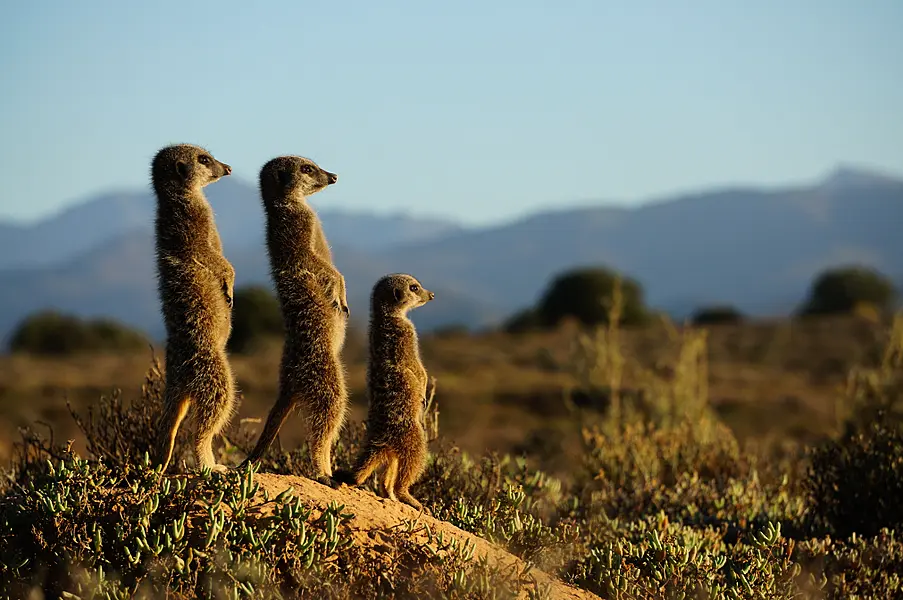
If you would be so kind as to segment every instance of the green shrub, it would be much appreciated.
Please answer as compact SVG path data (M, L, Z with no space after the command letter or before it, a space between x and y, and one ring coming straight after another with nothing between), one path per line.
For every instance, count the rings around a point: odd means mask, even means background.
M700 308L694 312L689 321L695 326L713 325L722 324L735 324L744 321L744 316L739 310L732 306L721 305Z
M870 430L846 435L838 440L829 442L813 452L806 485L810 506L810 521L814 530L845 538L855 534L867 537L875 536L884 528L895 529L898 533L903 531L903 434L897 427L890 428L880 421L872 424Z
M642 288L638 282L608 269L599 267L577 269L566 272L554 278L543 295L536 309L539 321L546 326L554 326L567 317L575 318L584 325L590 326L607 323L610 305L614 302L614 295L618 286L623 297L623 311L620 317L622 324L629 325L641 323L646 320L646 310Z
M113 351L132 351L148 347L149 342L146 336L139 331L109 319L84 320L78 317L53 311L42 311L26 318L16 327L11 335L9 346L11 351L42 355L61 356L84 352Z
M802 315L850 313L862 305L872 305L880 311L885 311L893 308L897 293L892 283L882 274L871 268L855 266L850 266L826 270L817 276L813 283L808 297L801 310Z
M436 337L454 337L467 336L470 332L469 327L465 324L455 323L457 324L450 324L435 328L430 333L431 336Z
M301 592L329 598L366 597L462 597L469 593L481 598L495 588L503 599L523 591L522 581L471 560L472 551L452 540L433 544L438 551L417 540L411 527L385 531L384 538L395 550L396 562L374 561L366 547L357 546L346 525L354 516L339 505L331 505L314 517L311 509L287 490L275 497L259 494L254 471L233 471L224 476L159 478L146 459L124 469L113 469L59 449L42 474L14 487L0 502L0 585L6 598L27 598L35 587L43 590L46 597L157 598L292 598Z
M516 313L502 324L502 330L507 333L514 334L523 333L540 328L542 323L535 308L527 308Z
M284 334L284 328L280 305L278 299L268 288L261 286L246 286L235 290L232 331L228 344L229 351L240 353L252 351L258 343L266 339L281 338Z
M708 408L705 331L685 329L668 377L636 370L619 348L617 293L610 325L580 339L575 370L588 390L603 387L620 396L622 371L636 381L651 409L650 419L624 407L619 416L581 414L572 424L581 432L582 458L562 480L535 469L528 458L491 454L473 457L438 437L438 405L429 397L425 419L431 451L424 474L411 490L435 516L505 548L534 566L602 597L623 599L670 598L817 599L890 596L903 578L903 544L900 540L903 433L883 421L815 450L806 472L801 455L768 462L742 445ZM88 460L28 432L16 448L14 465L0 480L0 597L27 597L35 586L50 596L130 598L293 598L297 597L474 598L542 597L541 591L528 590L523 573L491 567L445 539L443 553L414 537L415 520L381 532L379 544L360 544L352 529L354 516L335 504L315 518L309 506L286 495L271 499L258 492L254 473L231 472L222 477L183 474L160 479L145 459L161 400L162 376L155 364L148 373L142 396L130 404L112 393L84 416L73 413L87 440ZM262 472L308 475L309 457L305 446L284 451L275 444L258 465ZM853 379L880 396L894 395L899 353L889 350L877 374L861 372ZM367 427L357 421L344 427L334 451L334 468L347 468L357 458ZM236 465L256 440L256 433L241 424L229 430L218 461ZM176 452L191 462L188 443L180 437ZM377 474L362 486L376 492Z
M903 428L903 312L895 316L885 348L879 364L873 367L853 367L848 374L846 394L846 414L842 423L845 435L851 436L858 432L868 431L874 423L879 422L888 427Z

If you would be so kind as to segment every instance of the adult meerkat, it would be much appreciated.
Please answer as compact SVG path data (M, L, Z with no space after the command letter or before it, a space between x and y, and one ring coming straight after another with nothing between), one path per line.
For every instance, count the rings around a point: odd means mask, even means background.
M321 482L328 483L332 475L331 456L332 446L345 420L348 398L344 367L340 358L349 310L347 304L344 278L334 266L321 223L306 198L336 182L338 175L324 170L311 160L296 156L280 156L269 161L261 168L259 180L261 195L266 215L266 237L272 275L280 302L286 333L280 369L278 397L270 412L258 442L241 466L258 461L268 449L293 409L300 408L304 415L314 478Z
M380 465L387 464L383 484L389 499L399 500L420 510L424 507L408 491L422 474L427 456L427 440L422 419L428 384L427 372L421 360L415 327L408 317L408 312L434 299L434 293L424 288L416 278L407 274L392 274L381 278L374 286L371 297L367 378L369 401L366 442L352 472L338 471L335 480L360 486Z
M186 143L162 148L152 161L151 173L157 204L155 223L158 284L167 336L165 362L166 378L163 413L159 424L156 459L165 472L171 459L174 443L180 425L191 407L195 424L195 449L198 466L220 472L228 470L224 465L217 464L212 451L212 440L230 420L235 408L235 383L226 353L226 343L231 332L231 316L235 271L223 253L212 210L203 192L203 187L231 174L231 167L217 160L204 148Z

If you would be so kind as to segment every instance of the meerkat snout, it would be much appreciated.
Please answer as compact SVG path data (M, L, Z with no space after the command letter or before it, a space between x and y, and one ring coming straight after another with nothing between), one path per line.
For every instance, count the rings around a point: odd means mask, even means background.
M328 184L333 184L337 182L338 176L337 174L328 172L325 172L327 176Z

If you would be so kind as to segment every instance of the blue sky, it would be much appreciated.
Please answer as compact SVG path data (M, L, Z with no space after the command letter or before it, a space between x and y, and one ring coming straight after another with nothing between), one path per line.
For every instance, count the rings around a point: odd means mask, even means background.
M235 175L252 182L266 159L284 153L307 155L340 176L339 185L316 198L316 206L450 216L475 224L509 219L530 211L598 201L634 202L725 183L780 184L815 180L842 162L903 174L903 3L899 0L833 0L539 1L375 2L89 1L5 2L0 10L0 217L31 221L99 192L148 186L148 161L159 146L180 141L200 143L234 168Z

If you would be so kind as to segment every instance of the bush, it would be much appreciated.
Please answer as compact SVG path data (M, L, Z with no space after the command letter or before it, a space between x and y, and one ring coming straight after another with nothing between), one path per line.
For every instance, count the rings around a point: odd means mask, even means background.
M722 324L734 324L742 322L744 318L743 314L733 306L721 305L704 307L697 310L691 317L691 322L694 326L698 326Z
M856 366L849 371L847 379L845 414L838 412L837 416L843 427L845 435L850 436L860 432L869 431L874 423L879 422L888 427L903 428L903 313L899 313L894 318L883 355L878 365L871 367Z
M864 267L852 266L826 270L816 278L811 288L809 296L800 312L804 315L850 313L863 305L872 305L880 311L886 311L893 308L897 292L891 282L884 276L875 270Z
M527 308L516 313L503 323L502 330L507 333L514 334L523 333L540 328L541 322L536 310L533 308Z
M903 534L903 431L876 421L867 432L855 433L828 443L814 452L806 483L810 506L811 525L816 531L846 538L855 533L861 536L871 537L876 535L885 527Z
M540 322L546 326L555 326L566 317L574 318L584 325L591 326L607 323L611 304L615 301L616 288L619 288L623 307L619 322L628 326L646 321L646 311L642 287L636 281L604 268L583 268L566 272L553 279L539 303L536 310Z
M438 327L430 332L430 335L434 337L460 337L469 335L470 331L469 327L465 324L449 324Z
M42 355L60 356L83 352L114 351L130 351L147 348L149 342L146 336L140 331L109 319L84 320L78 317L53 311L43 311L25 318L10 336L10 351Z
M903 493L903 434L883 421L816 450L807 473L800 454L764 464L708 410L705 332L686 328L669 380L635 372L621 357L615 317L603 337L584 339L586 385L619 390L622 369L636 377L651 405L664 407L654 419L603 416L601 425L575 418L582 458L562 481L533 468L526 458L492 454L472 457L438 437L438 407L428 398L426 420L431 452L425 472L411 491L437 517L487 539L550 574L606 598L772 598L778 600L891 596L903 573L900 497ZM44 588L44 597L294 598L298 597L471 598L545 597L541 590L528 590L524 573L423 543L452 544L419 518L374 532L370 541L354 523L353 509L333 504L314 510L301 499L259 492L257 474L232 471L222 476L184 474L160 478L145 461L153 415L159 413L162 375L156 365L150 370L141 399L127 407L116 394L103 399L95 413L77 420L88 443L88 459L27 432L16 448L13 469L0 478L0 587L9 597L31 597L34 587ZM305 446L286 451L274 444L258 466L264 472L306 475L309 455ZM344 426L333 454L335 468L347 468L355 460L367 432L363 422ZM231 430L218 462L235 465L256 439L256 431ZM882 367L888 374L897 369L902 325L896 327ZM890 379L869 379L881 396L895 393ZM377 475L362 486L376 492ZM190 445L180 441L180 452L190 453Z
M317 513L287 491L273 498L261 497L254 472L232 471L223 476L162 478L142 460L124 469L113 469L62 450L43 473L15 489L0 501L0 587L8 598L56 597L69 598L245 598L276 599L287 598L466 597L467 591L515 588L509 598L526 587L516 578L468 561L467 549L449 542L429 545L420 542L411 528L385 531L381 536L398 557L388 565L373 558L365 545L357 545L347 523L354 517L340 506L332 505Z
M229 351L241 353L252 351L263 339L281 338L284 334L284 328L280 305L278 299L268 288L261 286L245 286L236 290L234 296L234 303L232 331L228 344Z

